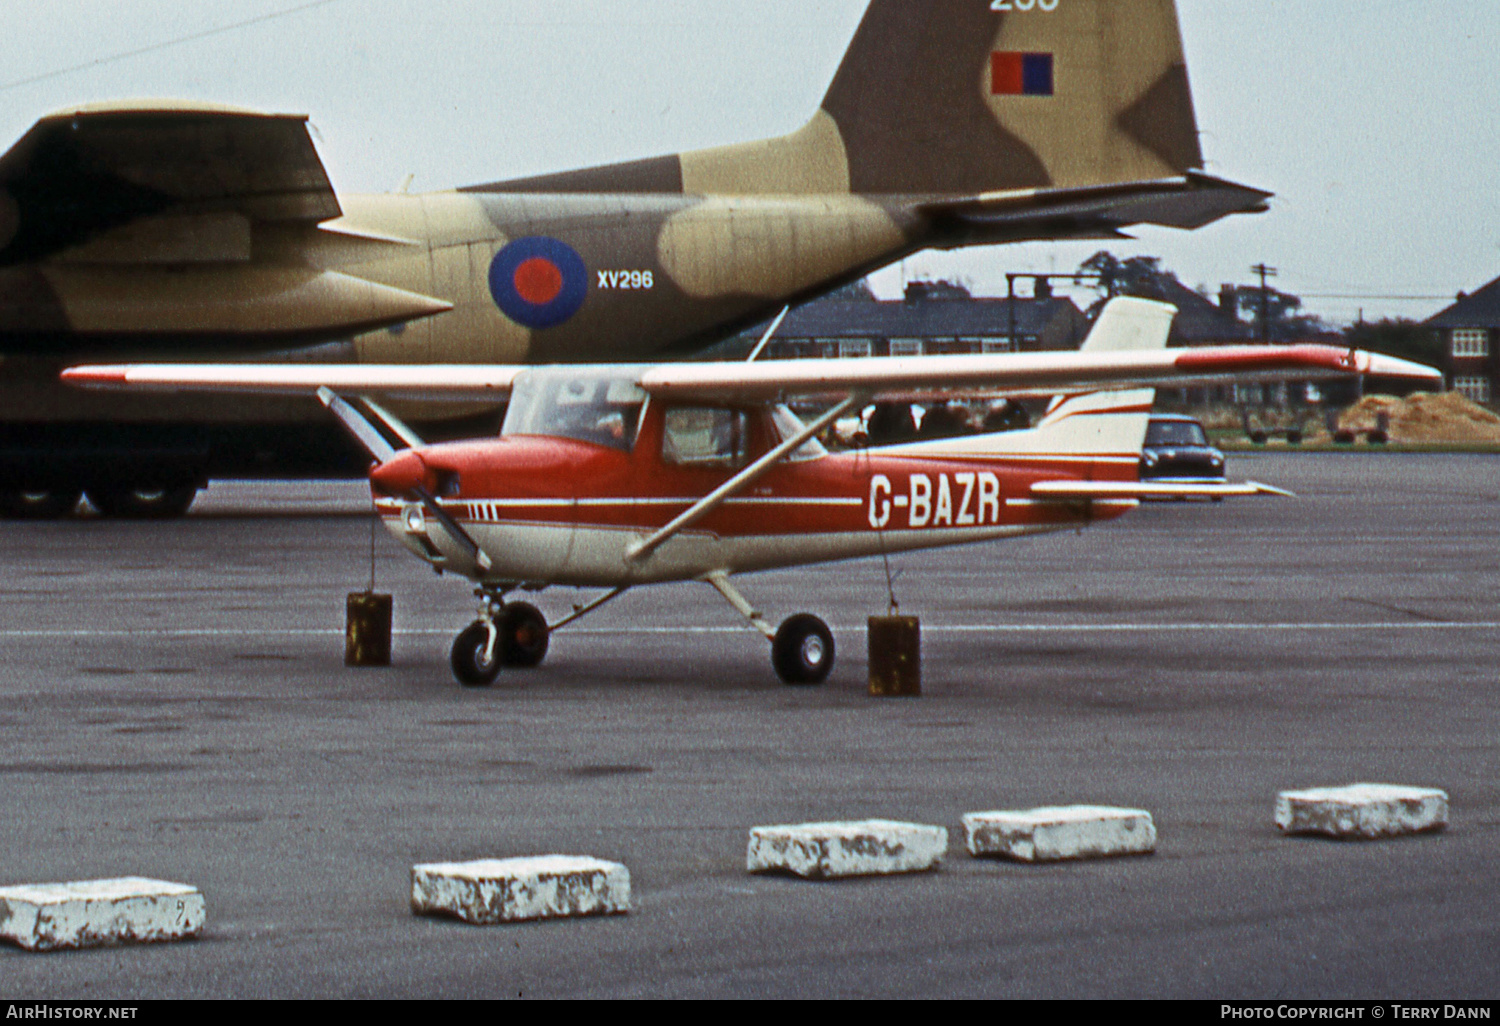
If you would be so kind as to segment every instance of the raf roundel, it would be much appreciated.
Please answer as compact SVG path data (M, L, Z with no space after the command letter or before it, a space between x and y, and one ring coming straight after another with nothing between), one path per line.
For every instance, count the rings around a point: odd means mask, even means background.
M512 320L526 327L539 330L561 325L577 314L587 297L588 271L583 259L570 246L550 238L537 237L519 240L508 245L497 254L490 267L489 280L492 295L499 309Z

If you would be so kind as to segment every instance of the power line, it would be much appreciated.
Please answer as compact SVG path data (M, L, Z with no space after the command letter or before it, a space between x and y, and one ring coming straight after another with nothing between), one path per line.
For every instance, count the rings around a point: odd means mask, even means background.
M81 71L86 70L239 30L251 26L280 19L315 9L343 2L345 0L315 0L299 6L140 48L111 55L83 63L0 85L0 93Z
M1454 301L1456 297L1452 294L1436 295L1419 295L1373 294L1369 293L1341 294L1298 293L1298 297L1303 299L1342 300L1399 301L1417 302Z

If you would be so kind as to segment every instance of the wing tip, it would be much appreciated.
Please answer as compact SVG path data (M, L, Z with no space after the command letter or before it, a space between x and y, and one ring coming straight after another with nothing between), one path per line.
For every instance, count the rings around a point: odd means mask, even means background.
M128 382L128 368L123 366L93 365L86 365L64 369L60 374L60 380L68 384L83 387L102 385L123 384Z

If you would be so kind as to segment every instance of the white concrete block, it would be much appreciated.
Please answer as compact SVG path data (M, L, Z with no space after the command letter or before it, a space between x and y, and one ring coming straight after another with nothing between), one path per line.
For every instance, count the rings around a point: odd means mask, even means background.
M1318 834L1345 839L1376 839L1444 829L1448 825L1449 799L1445 791L1381 784L1357 784L1346 787L1287 792L1278 795L1275 823L1283 832L1297 834Z
M1027 811L999 811L966 814L962 820L969 852L976 857L997 856L1028 862L1048 862L1152 853L1156 848L1157 834L1152 814L1141 810L1087 806L1039 808Z
M484 925L532 920L622 914L630 911L630 876L625 866L592 858L555 855L551 856L413 866L412 874L411 908L416 915L449 915L471 924Z
M757 827L750 830L746 869L752 873L781 871L812 879L898 874L928 871L938 866L948 847L948 831L942 827L877 820L870 821Z
M206 920L205 900L198 890L186 885L140 878L106 880L0 888L0 939L34 952L93 947L117 944L174 941L198 936Z

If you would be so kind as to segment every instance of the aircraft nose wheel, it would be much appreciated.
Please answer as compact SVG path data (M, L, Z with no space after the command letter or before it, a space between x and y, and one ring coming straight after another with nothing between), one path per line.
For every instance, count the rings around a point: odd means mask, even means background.
M794 686L811 686L824 683L832 670L835 660L835 646L833 637L827 625L817 617L807 614L801 614L784 621L773 640L773 666L784 683Z
M455 678L466 687L488 687L498 678L502 667L502 639L497 639L491 644L493 627L488 623L480 619L459 634L451 650L450 662Z

